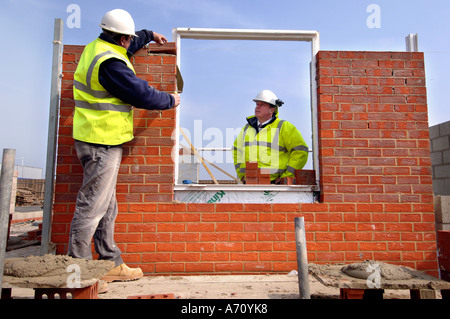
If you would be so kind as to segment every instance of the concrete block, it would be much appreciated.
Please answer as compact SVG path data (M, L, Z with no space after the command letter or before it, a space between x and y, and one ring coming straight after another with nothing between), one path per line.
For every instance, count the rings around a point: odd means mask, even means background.
M444 182L444 189L442 194L440 195L449 195L450 197L450 178L448 178L443 180Z
M436 125L429 128L430 139L433 139L439 137L440 135L439 125Z
M440 151L445 150L450 148L449 137L450 136L441 136L431 141L432 147L432 152Z
M434 201L435 219L437 223L450 224L450 196L434 196Z
M444 150L442 153L442 160L444 164L446 164L450 163L450 149L448 150ZM432 162L434 165L433 161Z
M441 230L445 230L450 231L450 224L436 223L436 229L437 231Z
M450 164L445 164L447 165L443 165L435 166L434 169L435 177L438 178L450 178Z
M436 179L433 175L433 193L436 195L445 195L445 191L444 193L445 187L444 180Z
M439 179L433 177L433 192L436 197L438 195L443 196L450 196L450 178Z
M431 155L431 161L432 165L439 165L443 164L443 152L432 152Z
M447 121L447 122L439 124L438 126L439 128L439 132L440 136L450 135L450 121Z

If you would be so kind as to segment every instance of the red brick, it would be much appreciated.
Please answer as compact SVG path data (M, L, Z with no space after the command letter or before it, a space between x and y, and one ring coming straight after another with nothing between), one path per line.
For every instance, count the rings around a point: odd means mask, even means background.
M287 253L285 252L261 252L260 255L260 260L263 261L267 261L271 262L276 261L287 261Z
M157 226L157 231L160 232L183 232L185 229L185 224L177 223L158 223Z
M240 232L236 233L230 233L229 236L229 240L232 241L242 242L247 241L256 241L257 237L257 233L255 232L251 233L247 232L245 233Z
M216 225L216 231L219 232L232 232L243 231L244 225L242 222L240 223L220 223Z
M215 250L218 251L227 251L232 252L243 251L243 243L229 242L228 243L222 242L218 242L216 243L215 244Z
M321 262L325 262L334 263L339 262L345 260L345 253L343 252L318 252L316 253L317 259L317 261Z
M155 272L158 273L164 273L171 274L180 272L180 273L185 271L185 267L184 263L157 263L155 267Z
M244 264L244 270L248 272L252 272L256 271L259 272L264 271L271 271L272 269L272 263L268 262L248 262Z
M218 203L220 204L216 204L216 212L238 212L243 211L244 204L224 203Z
M244 204L244 212L271 212L271 206L266 204Z
M156 251L159 252L181 252L185 251L185 244L183 243L157 243L156 246Z
M127 244L126 249L126 251L127 253L132 252L154 252L155 250L155 244L153 243L141 243L137 244Z
M233 222L249 222L253 221L253 222L258 220L258 215L260 214L254 213L230 213L230 221Z
M365 251L385 251L387 246L387 244L382 242L375 242L369 243L365 242L361 242L360 245L360 250Z
M317 232L315 235L315 240L318 241L342 241L343 239L343 233L337 232Z
M229 213L204 213L203 212L201 221L204 222L221 222L225 221L226 222L230 220L230 216Z
M345 252L354 251L359 251L359 246L357 242L345 242L343 243L331 243L330 246L330 250L333 251L347 251Z
M258 165L257 162L246 162L246 170L256 170L258 169Z

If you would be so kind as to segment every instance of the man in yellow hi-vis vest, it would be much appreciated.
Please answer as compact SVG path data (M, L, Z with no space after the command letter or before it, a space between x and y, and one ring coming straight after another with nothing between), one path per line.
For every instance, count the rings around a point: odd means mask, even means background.
M235 141L232 149L233 153L235 168L239 178L244 184L246 180L245 176L246 162L258 162L258 167L269 169L270 175L271 183L278 184L283 177L293 177L296 170L302 169L306 164L308 156L308 147L299 131L290 122L282 120L278 118L278 108L284 104L271 90L262 90L253 101L256 102L255 115L247 117L247 124L243 127Z
M83 167L83 182L78 194L74 213L69 234L68 255L77 258L92 259L91 242L93 237L96 251L99 255L99 259L113 261L116 267L105 275L104 281L127 281L141 278L144 274L140 268L130 268L122 261L121 252L114 240L114 224L118 212L116 196L116 183L122 156L122 144L133 140L133 107L163 110L178 106L180 102L179 94L169 94L150 87L147 82L137 77L128 57L151 41L162 44L168 41L165 37L155 32L144 30L136 32L133 18L126 10L116 9L106 13L103 17L100 26L103 30L98 38L86 46L80 58L74 77L73 89L75 104L73 124L73 135L77 155Z

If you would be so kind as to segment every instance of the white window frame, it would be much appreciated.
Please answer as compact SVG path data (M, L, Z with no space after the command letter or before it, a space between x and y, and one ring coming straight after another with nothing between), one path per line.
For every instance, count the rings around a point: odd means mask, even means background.
M316 56L319 50L319 31L289 30L267 30L245 29L222 29L200 28L174 28L172 34L173 40L176 44L177 54L177 65L182 74L182 69L180 64L181 50L181 39L214 40L256 40L279 41L298 41L311 43L310 84L312 136L312 150L313 168L316 174L316 185L254 185L232 184L233 185L222 184L218 185L212 184L177 184L179 171L179 151L174 152L175 168L175 180L174 191L186 191L205 190L212 191L229 190L250 192L248 191L306 192L319 191L319 160L318 137L317 93L316 70ZM175 150L179 150L180 145L179 141L180 131L180 107L176 108L176 129Z

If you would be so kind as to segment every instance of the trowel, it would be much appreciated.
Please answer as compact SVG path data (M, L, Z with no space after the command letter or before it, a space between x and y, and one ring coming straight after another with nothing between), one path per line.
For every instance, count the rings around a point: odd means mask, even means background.
M184 82L180 71L178 65L176 67L176 72L177 88L176 93L178 94L183 92Z

